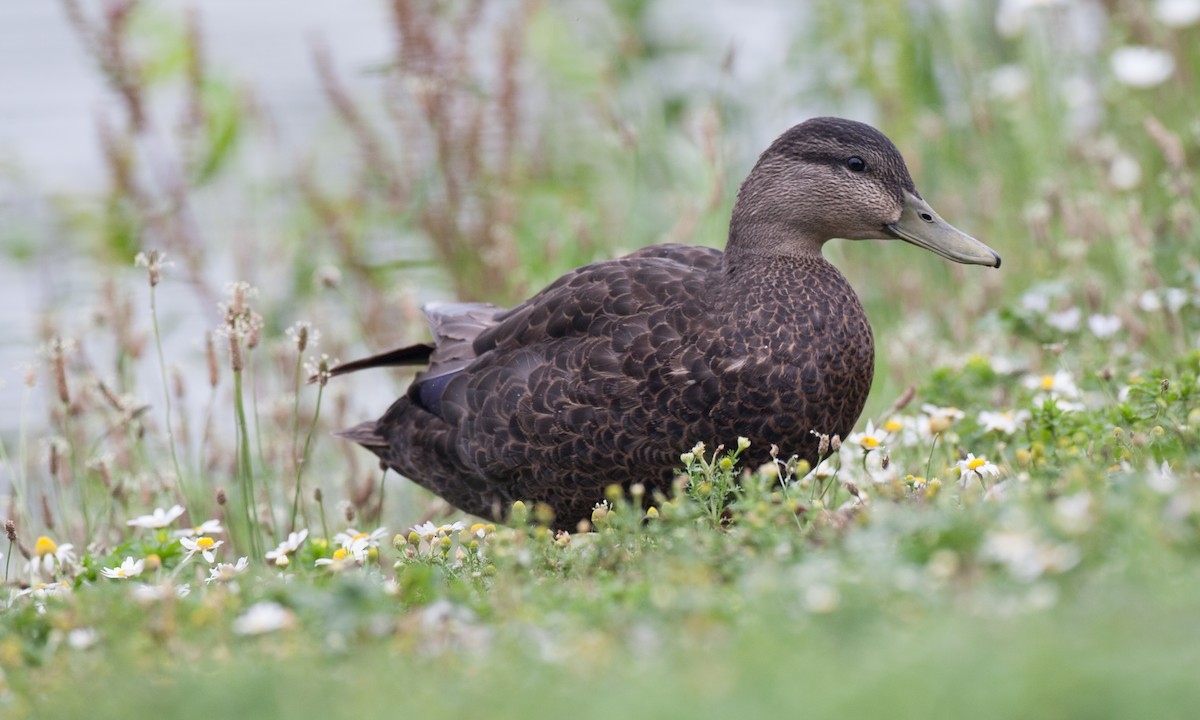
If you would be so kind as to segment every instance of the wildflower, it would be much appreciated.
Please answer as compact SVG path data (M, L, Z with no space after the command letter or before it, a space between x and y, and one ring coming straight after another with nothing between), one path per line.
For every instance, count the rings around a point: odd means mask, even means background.
M229 340L231 369L235 372L241 371L244 366L241 342L245 341L245 347L250 350L257 345L263 322L262 317L248 305L247 300L258 295L257 289L244 282L237 282L226 285L226 293L229 297L229 302L218 303L218 309L224 317L223 323L216 331L217 335Z
M978 417L979 424L983 426L985 432L995 431L1008 435L1014 434L1030 417L1030 412L1026 410L1015 411L1011 410L999 411L1001 412L981 411Z
M1076 307L1071 307L1060 312L1052 313L1046 316L1046 323L1052 327L1062 332L1074 332L1079 329L1082 315L1080 308Z
M348 549L356 540L364 539L369 548L378 548L381 541L387 534L387 529L382 526L369 534L357 530L353 528L349 528L344 532L335 534L333 539L335 543L340 544L343 548ZM462 522L454 524L458 527L451 528L453 531L462 530Z
M309 382L325 385L332 376L331 368L335 367L339 364L339 360L335 358L332 360L328 354L322 353L319 358L311 357L304 363L304 372L308 376Z
M234 579L237 575L245 571L248 566L248 557L240 557L236 564L226 563L218 563L209 570L209 577L205 580L206 584L210 584L214 581L218 581L222 583L227 583Z
M166 253L155 249L148 252L138 252L135 258L135 266L147 268L151 287L157 286L161 278L161 273L163 269L173 266L175 263L166 261Z
M1123 46L1115 50L1110 59L1111 68L1117 81L1130 87L1142 89L1156 86L1166 81L1174 73L1175 63L1173 56L1167 51L1145 46Z
M264 601L255 604L233 622L233 632L242 635L256 635L283 629L289 629L295 625L295 616L291 611L278 603L271 601Z
M331 565L333 570L342 570L348 568L349 564L360 565L366 563L371 554L372 547L366 535L358 535L347 544L334 550L334 557L328 558L317 558L316 566Z
M39 536L35 542L34 555L29 564L31 574L38 577L42 573L53 575L61 570L68 569L75 561L72 544L66 543L60 545L48 536Z
M60 581L52 583L38 582L25 589L18 592L15 597L29 596L40 605L47 599L55 599L63 597L71 591L72 587L70 583L66 581Z
M146 605L171 599L187 597L190 593L191 589L189 584L173 585L170 581L157 585L151 585L140 583L136 584L132 590L132 596L135 602L142 605Z
M320 341L321 336L320 331L314 328L310 322L304 321L298 321L285 331L286 336L295 344L298 352L302 353L308 348L314 348L318 346Z
M145 528L150 529L158 529L168 526L184 513L185 509L183 506L177 504L166 510L161 508L157 508L149 515L140 516L126 522L128 526Z
M978 478L981 482L985 476L996 477L1000 475L1000 468L983 457L977 457L969 452L966 458L957 462L956 466L960 473L960 484L964 485L973 478Z
M956 421L964 417L963 411L953 407L940 407L927 403L921 406L922 412L928 417L926 430L930 436L943 434L949 430Z
M222 545L224 541L214 541L210 536L202 536L198 538L181 538L180 542L183 547L188 550L187 558L189 558L199 552L207 562L211 564L215 561L215 549Z
M207 535L215 535L225 532L219 520L213 519L204 521L200 526L173 531L173 536L177 538L189 537L195 537Z
M457 521L451 524L438 526L429 521L413 527L411 531L418 535L421 540L430 541L436 538L442 537L446 537L455 532L460 532L465 527L461 521Z
M315 560L315 566L333 566L334 569L342 569L348 562L349 551L344 548L337 548L330 558L319 558Z
M883 446L888 432L881 428L875 428L872 421L868 420L866 428L864 432L852 434L847 438L847 442L860 445L866 453Z
M1183 28L1192 26L1200 22L1200 0L1157 0L1154 6L1153 12L1156 19L1164 25L1174 28Z
M273 551L269 551L264 555L268 561L282 566L287 564L289 555L296 552L308 536L309 532L306 528L299 531L289 533L288 537Z
M120 566L113 568L102 568L100 573L106 577L117 579L126 579L140 575L144 568L144 560L140 559L135 560L131 557L126 557Z
M1121 329L1122 325L1120 318L1114 315L1106 315L1094 314L1089 317L1087 322L1089 330L1098 338L1108 338L1115 334Z
M1002 564L1015 579L1030 583L1047 572L1064 572L1079 562L1079 550L1072 545L1056 543L1044 540L1027 531L1003 530L989 533L982 544L980 552L983 558Z
M1025 377L1023 384L1028 388L1042 391L1033 398L1034 405L1041 405L1050 399L1057 401L1058 407L1065 411L1070 411L1082 409L1082 405L1073 401L1079 398L1080 392L1069 372L1060 370L1052 375L1032 376Z

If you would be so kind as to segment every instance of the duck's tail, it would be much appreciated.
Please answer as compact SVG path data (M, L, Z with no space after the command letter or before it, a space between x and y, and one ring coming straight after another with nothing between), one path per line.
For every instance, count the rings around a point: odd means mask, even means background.
M373 451L385 449L388 447L388 442L378 431L378 423L374 421L367 421L353 427L333 433L335 436L351 440Z

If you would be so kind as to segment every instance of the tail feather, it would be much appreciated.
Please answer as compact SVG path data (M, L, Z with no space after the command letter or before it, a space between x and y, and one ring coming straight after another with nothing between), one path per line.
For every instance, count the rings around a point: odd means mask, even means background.
M353 427L333 433L335 436L351 440L369 449L383 449L388 447L388 442L378 431L378 423L374 421L367 421Z
M369 368L428 364L434 349L433 345L421 343L392 350L368 357L341 364L329 370L330 377L334 377ZM310 384L316 380L315 376L309 379Z

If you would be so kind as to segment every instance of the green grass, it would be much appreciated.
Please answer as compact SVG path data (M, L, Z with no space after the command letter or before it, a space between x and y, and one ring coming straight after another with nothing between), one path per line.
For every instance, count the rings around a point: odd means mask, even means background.
M105 137L110 183L99 196L55 197L54 243L83 259L95 294L45 309L45 350L25 392L25 414L0 455L16 542L0 541L6 581L0 600L0 714L16 717L140 717L607 716L1186 717L1195 706L1200 600L1200 289L1194 104L1198 30L1114 10L1095 50L1063 47L1058 10L1034 8L1017 36L998 34L990 8L947 13L908 2L815 2L788 63L826 68L792 101L830 114L863 112L899 144L924 195L943 216L1001 252L1003 269L962 268L901 244L832 242L825 251L857 288L877 333L877 376L867 410L881 446L852 435L822 467L739 468L716 437L680 465L691 481L649 513L619 494L593 516L593 531L555 536L528 507L529 525L480 527L328 434L382 410L407 379L381 375L305 385L325 362L425 337L417 305L436 296L515 301L574 266L665 238L720 245L735 186L760 148L738 146L760 109L715 63L719 89L685 94L658 85L681 49L648 35L645 3L615 4L580 24L554 5L507 17L486 78L456 65L443 45L428 59L437 83L413 82L411 67L380 67L380 97L347 97L327 73L333 129L280 170L280 181L251 186L239 170L269 131L235 80L203 68L202 30L141 7L116 24L76 26L90 48L121 49L98 67L123 91ZM1107 63L1112 49L1131 42L1166 49L1176 66L1166 82L1146 89L1121 86ZM220 518L216 560L250 565L228 583L205 584L209 563L183 548L172 529ZM428 13L415 3L404 29L415 44L458 24L479 33L498 31L456 10ZM32 217L0 229L7 261L37 267L42 229ZM226 255L253 269L258 295L213 286ZM338 556L346 526L379 533L357 563ZM180 502L188 513L163 529L131 528L127 521ZM268 602L282 611L280 628L242 633L247 612ZM190 125L145 99L167 91L194 101ZM134 252L167 251L152 296ZM310 533L282 566L262 554L302 527ZM33 575L28 560L68 544L76 557ZM1024 90L999 92L1000 67L1025 74ZM104 577L127 557L145 564L134 579ZM1078 82L1090 83L1092 120L1078 116ZM189 317L222 334L191 345ZM486 149L472 133L471 118L494 120ZM1013 431L991 428L983 412L1017 417ZM145 157L141 132L161 133L158 156ZM557 112L539 115L528 98L548 98ZM1117 171L1131 159L1141 171L1135 183ZM133 106L149 111L149 131L134 122ZM489 88L487 77L509 79L509 94ZM254 233L220 233L243 219ZM386 116L381 97L406 98ZM962 479L967 458L987 458Z

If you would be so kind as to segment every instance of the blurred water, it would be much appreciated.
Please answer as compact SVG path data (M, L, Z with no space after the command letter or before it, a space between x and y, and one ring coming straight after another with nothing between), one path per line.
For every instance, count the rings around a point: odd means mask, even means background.
M45 203L47 197L92 193L103 187L105 176L96 128L97 118L112 101L58 2L0 1L0 176L0 229L38 250L34 259L15 264L8 252L0 253L0 433L9 434L18 426L23 372L18 366L36 359L36 322L39 313L49 307L67 307L73 323L86 322L88 306L96 300L95 274L54 247L58 219ZM320 91L311 59L312 41L319 40L331 48L334 66L352 93L364 90L372 82L365 70L387 58L392 40L383 2L334 3L286 0L210 0L191 4L174 0L157 4L174 17L189 6L199 11L209 69L249 87L269 115L281 156L309 141L329 119L328 105ZM174 308L165 297L164 315L195 328L183 342L185 352L212 319L196 312L194 297Z

